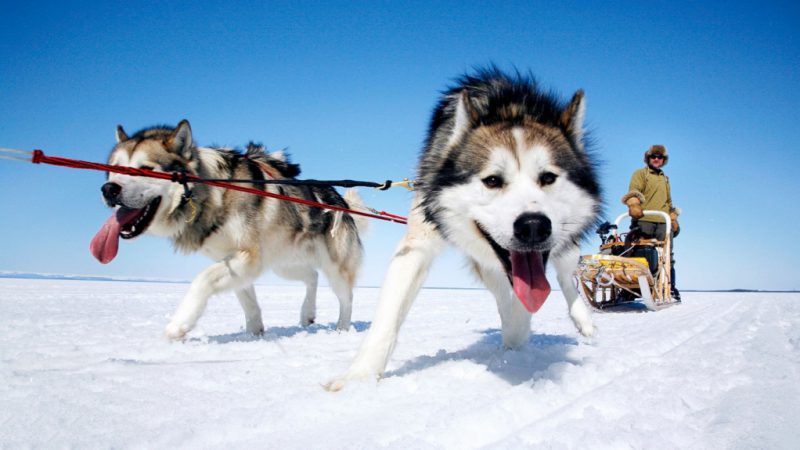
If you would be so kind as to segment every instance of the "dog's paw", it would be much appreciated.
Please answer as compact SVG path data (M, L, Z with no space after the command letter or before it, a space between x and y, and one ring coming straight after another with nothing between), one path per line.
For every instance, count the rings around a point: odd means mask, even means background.
M322 385L323 389L329 392L337 392L344 388L347 381L347 379L343 377L337 378L326 383Z
M342 376L336 378L322 385L324 389L330 392L337 392L341 390L349 383L355 381L362 381L373 380L376 382L380 379L380 375L366 372L355 371L351 371Z
M188 326L184 324L170 323L165 329L164 334L168 339L177 341L183 339L190 329Z
M585 337L592 337L596 335L597 329L593 324L591 320L586 321L582 321L574 320L574 323L579 333Z
M264 327L262 325L262 327L255 329L250 329L246 330L247 334L258 337L263 336L265 331Z
M570 309L570 317L579 333L586 337L592 337L595 333L595 328L592 319L591 312L587 306L582 302L576 301Z
M265 329L263 323L259 321L260 322L254 323L247 323L245 329L248 334L255 336L263 336Z

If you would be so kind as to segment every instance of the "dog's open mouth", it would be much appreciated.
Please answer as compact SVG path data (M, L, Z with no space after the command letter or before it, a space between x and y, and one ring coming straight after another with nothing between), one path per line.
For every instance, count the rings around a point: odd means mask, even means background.
M102 263L106 264L113 260L117 254L119 238L130 239L137 237L147 229L156 213L160 204L161 198L157 197L143 208L135 209L120 206L104 224L91 241L90 250L93 256Z
M531 313L536 313L541 307L549 295L551 289L545 275L544 256L542 252L536 251L530 251L520 252L506 249L500 246L479 224L478 228L490 244L504 267L515 294L524 307Z

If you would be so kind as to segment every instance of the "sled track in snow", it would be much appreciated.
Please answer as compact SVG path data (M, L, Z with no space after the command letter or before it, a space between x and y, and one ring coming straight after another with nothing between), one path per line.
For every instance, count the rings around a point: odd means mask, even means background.
M580 370L592 381L578 392L565 398L562 402L543 411L532 420L520 425L499 439L483 445L490 447L503 447L522 436L534 437L554 425L568 421L573 417L582 415L582 411L588 408L604 408L596 403L598 398L608 397L604 392L610 393L619 390L621 384L632 386L643 383L653 386L659 385L659 378L649 379L648 374L666 372L671 360L670 356L678 354L694 342L714 340L731 335L730 328L740 326L750 309L744 302L737 301L724 310L712 313L718 306L680 306L671 309L673 317L665 321L666 310L641 316L656 320L648 321L649 326L641 327L651 332L640 331L634 335L637 339L628 346L635 347L636 357L629 359L623 357L611 359L609 352L625 352L626 345L620 344L615 348L606 347L603 352L596 352L582 361L581 366L599 368L601 376L586 370ZM609 333L601 330L597 340L610 338ZM674 334L673 340L663 340L664 335ZM524 441L528 444L542 443L534 441ZM694 355L691 349L685 352ZM701 347L705 348L708 344L704 343ZM648 334L652 337L647 341Z

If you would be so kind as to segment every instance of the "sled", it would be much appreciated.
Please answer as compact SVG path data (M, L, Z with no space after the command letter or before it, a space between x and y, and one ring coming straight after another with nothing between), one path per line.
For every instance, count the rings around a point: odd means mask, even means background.
M601 240L600 251L596 254L581 256L575 275L579 293L590 306L597 310L642 309L653 311L665 308L679 302L671 297L671 233L667 232L664 242L654 239L639 239L632 242L627 233L618 234L619 223L629 215L625 213L617 217L613 224L607 222L601 225L597 231ZM671 230L671 220L668 214L660 211L645 210L644 215L658 215L666 219L666 230Z

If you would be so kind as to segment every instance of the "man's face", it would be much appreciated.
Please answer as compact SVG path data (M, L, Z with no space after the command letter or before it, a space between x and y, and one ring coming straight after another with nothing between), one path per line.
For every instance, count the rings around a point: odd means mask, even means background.
M654 168L656 169L660 169L663 165L664 163L664 159L663 155L656 154L649 156L649 165Z

